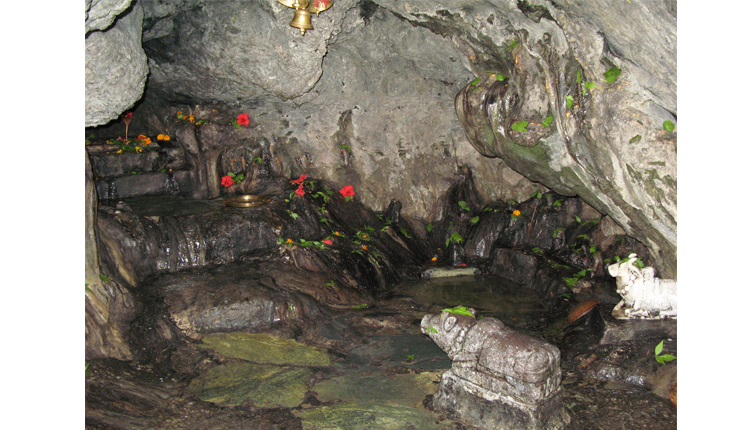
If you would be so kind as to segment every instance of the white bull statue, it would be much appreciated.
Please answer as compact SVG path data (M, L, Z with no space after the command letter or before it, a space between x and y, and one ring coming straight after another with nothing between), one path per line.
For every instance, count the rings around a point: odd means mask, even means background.
M677 318L677 280L656 278L654 269L650 267L639 268L634 264L637 259L637 254L630 254L627 261L613 264L608 267L609 274L616 278L617 288L617 293L622 296L622 300L613 308L612 315L618 319L652 319Z

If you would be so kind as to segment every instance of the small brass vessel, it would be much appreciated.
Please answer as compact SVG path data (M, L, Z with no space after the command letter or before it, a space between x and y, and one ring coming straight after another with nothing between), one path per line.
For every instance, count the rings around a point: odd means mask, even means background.
M226 206L243 208L256 207L262 206L267 204L271 201L270 197L255 195L239 195L227 197L222 200Z

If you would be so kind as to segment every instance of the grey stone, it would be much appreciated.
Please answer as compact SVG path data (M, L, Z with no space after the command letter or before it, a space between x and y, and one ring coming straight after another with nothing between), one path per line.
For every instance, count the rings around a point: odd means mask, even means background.
M452 360L452 368L443 374L438 392L433 396L433 408L453 417L487 429L527 430L544 429L563 429L571 420L561 404L561 383L560 352L556 347L538 339L515 331L494 318L484 318L478 321L474 316L475 311L469 308L470 315L445 311L438 315L424 315L421 324L422 333L429 335Z
M463 276L474 276L480 274L481 272L478 268L472 267L439 267L437 268L430 268L423 271L423 278L441 278Z
M116 118L142 97L148 73L147 58L141 46L141 39L143 15L141 6L137 5L125 15L117 19L114 25L103 31L92 31L87 35L85 43L85 58L86 62L85 73L86 82L85 91L85 126L89 127L105 124ZM101 3L93 0L93 9Z

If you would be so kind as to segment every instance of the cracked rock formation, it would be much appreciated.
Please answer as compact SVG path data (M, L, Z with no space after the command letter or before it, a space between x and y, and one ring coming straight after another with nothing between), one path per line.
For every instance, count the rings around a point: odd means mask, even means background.
M226 0L138 1L94 0L86 1L87 61L86 125L106 133L113 120L135 106L134 132L174 134L169 120L177 110L217 113L214 119L227 125L240 112L249 112L252 123L241 141L229 134L227 143L263 147L279 162L281 175L293 177L305 173L353 186L368 207L383 210L393 198L401 201L406 218L432 220L433 207L453 179L457 166L468 165L483 201L503 199L525 200L539 183L563 195L577 195L651 249L653 265L664 279L676 277L676 132L664 130L664 121L676 122L676 2L648 0L627 2L517 1L450 0L442 3L424 0L335 0L333 8L311 19L315 28L303 36L287 24L294 14L275 0ZM607 83L604 73L614 67L622 70L615 81ZM110 137L123 132L112 128Z

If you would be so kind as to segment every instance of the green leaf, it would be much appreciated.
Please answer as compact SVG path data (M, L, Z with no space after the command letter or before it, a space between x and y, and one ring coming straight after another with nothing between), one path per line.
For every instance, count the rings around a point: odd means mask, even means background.
M471 224L476 224L479 220L479 216L474 216L476 217L471 218L470 221Z
M632 143L636 143L640 141L642 137L642 136L638 134L636 135L630 139L629 143L632 144Z
M407 354L407 358L410 360L408 361L414 361L415 359L414 355L409 354L408 356Z
M512 128L514 131L523 132L529 132L526 128L527 124L528 126L528 121L519 121L512 124Z
M406 238L410 239L412 238L404 228L399 228L399 230Z
M349 154L351 152L351 148L350 145L344 144L345 145L340 145L340 147L346 149Z
M554 229L552 236L554 239L557 236L558 232L563 231L566 229L564 228L559 227L559 228Z
M430 332L437 333L438 333L437 329L433 328L435 327L430 326L429 325L427 330Z
M474 316L466 307L462 306L455 306L457 307L443 309L442 312L448 312L454 314L466 315L474 317Z
M617 80L622 70L614 66L610 68L603 74L606 82L613 82Z
M511 51L518 43L518 41L516 40L512 40L512 42L508 45L506 49L509 51Z
M587 81L585 84L585 88L588 89L592 89L596 87L596 85L595 83L591 81Z
M663 128L668 132L672 132L675 128L675 124L671 121L670 120L666 120L663 124Z
M657 356L654 358L660 363L665 365L667 361L668 362L676 359L678 358L671 354L663 354L665 355Z
M261 164L263 163L263 159L260 157L255 157L251 160L254 162L258 162L256 163Z
M468 211L470 210L465 201L459 201L458 204L463 210Z
M553 120L553 117L550 115L544 119L542 123L541 122L542 127L549 127Z
M432 223L428 223L425 227L428 232L431 232L433 228L433 227Z
M472 86L476 86L480 81L480 78L478 77L477 77L468 85Z
M581 224L581 222L582 222L580 217L579 216L575 216L575 220L579 223Z
M553 206L556 207L560 207L562 205L563 201L563 199L558 199L554 201Z
M89 285L85 283L85 291L90 293L94 293L93 292L88 286Z
M567 109L571 109L572 105L573 105L573 101L574 101L572 96L571 95L567 95L565 98L567 103Z
M577 74L576 83L581 83L582 81L581 70L578 69Z
M463 240L462 236L459 233L455 232L451 234L450 239L456 241L457 243L461 243Z
M657 356L662 352L663 346L664 341L662 339L659 344L655 347L655 355Z
M290 216L295 220L299 217L297 213L293 212L289 212Z
M495 74L497 80L499 81L503 81L507 78L504 75L500 74Z

